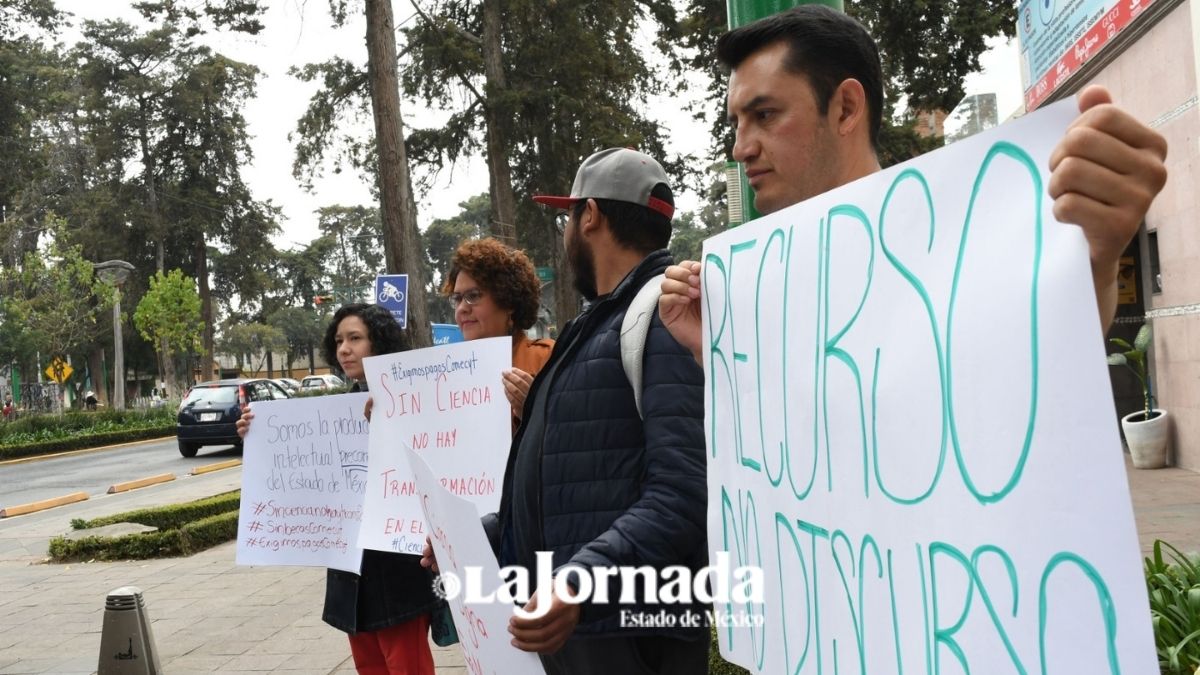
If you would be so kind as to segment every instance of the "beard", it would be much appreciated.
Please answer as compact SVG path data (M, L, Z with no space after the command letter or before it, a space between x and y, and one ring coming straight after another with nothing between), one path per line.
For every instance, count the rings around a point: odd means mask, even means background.
M596 269L595 267L594 252L591 246L582 241L582 237L575 235L567 247L568 261L574 277L573 284L576 289L586 300L591 301L597 297Z

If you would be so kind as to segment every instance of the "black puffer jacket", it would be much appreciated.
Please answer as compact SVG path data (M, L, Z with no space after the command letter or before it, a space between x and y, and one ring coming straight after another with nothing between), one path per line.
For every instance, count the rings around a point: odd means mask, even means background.
M632 391L620 359L620 327L636 291L672 262L667 250L649 254L607 297L597 301L566 328L526 400L525 424L513 440L499 513L484 521L503 565L520 564L532 569L536 549L552 551L556 570L567 564L584 567L683 565L695 571L706 564L706 463L703 427L703 373L688 351L672 338L655 312L645 346L643 373L643 419L639 418ZM661 634L692 638L704 629L619 628L619 609L651 613L664 609L672 613L704 610L703 606L616 605L621 585L616 579L608 588L612 605L584 604L578 634ZM546 391L544 426L529 421L541 390ZM530 492L514 495L514 486L526 485Z

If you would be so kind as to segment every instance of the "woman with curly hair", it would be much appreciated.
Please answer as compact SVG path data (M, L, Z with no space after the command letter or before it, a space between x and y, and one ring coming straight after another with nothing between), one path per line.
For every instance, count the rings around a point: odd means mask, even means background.
M347 633L357 672L367 675L434 675L435 669L427 636L431 613L440 603L434 594L431 573L421 566L417 556L368 549L363 551L359 574L328 568L323 621ZM352 384L351 391L367 391L362 359L372 356L397 352L402 349L402 330L389 311L376 305L351 304L342 306L334 315L321 344L322 356L328 364L336 363ZM248 406L237 424L239 436L244 437L253 415Z
M515 429L519 422L525 400L534 377L549 359L554 342L547 339L530 340L524 332L536 323L540 294L540 285L533 265L524 252L507 246L493 238L465 240L455 251L442 290L454 309L456 322L466 340L494 337L513 336L512 369L502 374L505 393L512 407Z

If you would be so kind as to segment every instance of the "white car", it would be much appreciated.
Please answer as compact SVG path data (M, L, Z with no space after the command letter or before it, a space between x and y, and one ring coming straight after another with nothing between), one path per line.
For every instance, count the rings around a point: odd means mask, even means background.
M275 378L273 381L281 386L291 394L298 392L302 386L300 381L292 378Z
M301 383L301 391L311 391L315 390L339 388L345 387L344 381L335 375L328 374L322 375L311 375L304 378Z

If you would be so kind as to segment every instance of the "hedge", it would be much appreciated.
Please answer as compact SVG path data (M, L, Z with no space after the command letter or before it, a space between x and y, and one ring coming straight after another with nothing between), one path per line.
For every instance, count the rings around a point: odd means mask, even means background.
M212 516L186 524L182 528L139 534L133 534L116 537L90 537L74 540L58 537L51 540L49 547L50 557L59 562L98 560L122 560L189 555L233 539L237 536L238 512L233 511Z
M77 519L70 522L75 529L88 529L121 522L133 522L158 527L159 531L110 537L92 536L74 540L59 536L52 539L49 546L50 557L59 562L98 560L122 560L189 555L236 538L240 500L240 490L190 502L148 509L143 509L85 521Z
M716 626L710 626L709 666L707 671L709 675L749 675L749 671L735 664L730 663L721 657L719 647Z
M181 527L189 522L232 511L236 512L240 505L240 489L195 501L167 506L135 510L89 520L75 519L71 521L72 528L77 530L94 528L122 522L130 522L155 527L160 530L175 529Z
M176 425L172 423L155 427L82 434L57 439L10 445L0 445L0 460L34 456L66 451L141 440L175 436Z
M176 418L175 408L163 407L145 410L141 409L90 411L72 411L61 414L35 414L21 413L15 420L0 422L0 445L26 444L30 442L50 440L75 434L116 431L138 428L160 427L174 422Z

